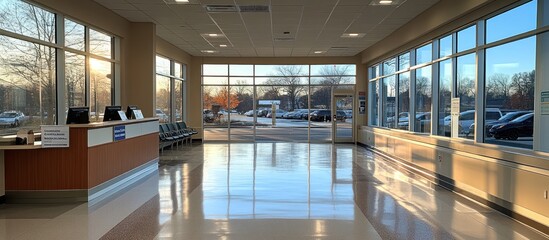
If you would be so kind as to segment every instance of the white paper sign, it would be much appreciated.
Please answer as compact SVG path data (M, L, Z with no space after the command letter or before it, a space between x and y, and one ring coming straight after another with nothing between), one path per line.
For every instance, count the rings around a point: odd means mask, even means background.
M126 115L124 111L118 111L118 113L122 121L124 121L128 120Z
M43 148L56 148L69 147L69 126L55 125L42 125L41 128L41 139Z
M144 117L141 111L142 110L137 109L132 111L134 112L134 114L136 119L143 119Z
M459 126L460 106L460 98L452 98L451 103L451 135L453 138L457 138L459 134Z

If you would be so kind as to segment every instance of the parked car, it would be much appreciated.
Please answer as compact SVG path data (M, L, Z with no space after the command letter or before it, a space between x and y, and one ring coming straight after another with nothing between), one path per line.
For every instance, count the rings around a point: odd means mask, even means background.
M275 118L282 118L283 114L287 112L281 109L276 109L275 114ZM272 116L272 112L269 112L266 116L267 118L271 118Z
M534 113L528 113L517 118L509 122L494 125L489 131L496 139L504 139L515 140L521 137L531 137L533 134L534 117Z
M307 119L307 117L309 114L309 113L308 109L297 109L299 110L295 110L293 114L290 115L290 118L293 119Z
M494 125L499 124L506 123L511 121L519 117L529 113L532 113L532 111L517 111L513 112L509 112L500 118L496 120L494 120L486 119L485 128L485 136L488 137L492 137L492 136L489 131ZM470 133L474 132L475 125L473 122L470 127L469 131Z
M427 126L429 130L430 128L431 112L417 112L416 115L416 125L418 129L418 131L423 132L422 130L426 130L425 129ZM397 128L402 129L409 130L409 113L407 112L403 112L399 114L399 118Z
M155 114L156 112L156 117L159 118L159 122L163 123L164 122L168 122L169 120L169 116L162 111L161 109L156 109Z
M0 126L5 127L17 127L21 125L26 119L26 117L22 112L18 111L7 111L0 114Z
M459 134L464 134L467 136L472 133L470 130L471 125L475 122L475 110L468 110L460 113L459 118L459 131L458 129ZM486 121L495 121L503 116L499 108L487 108L485 112L486 112ZM447 116L444 118L444 122L445 132L446 136L450 136L451 132L451 116Z
M248 117L253 117L255 111L256 112L258 111L256 110L257 111L252 110L250 110L244 113L244 115Z
M388 127L393 128L396 124L404 122L408 122L409 115L408 112L400 112L398 116L398 122L395 122L395 116L387 117L387 121Z
M313 121L331 121L332 118L331 113L332 115L331 110L315 110L317 111L313 111L310 115L310 120ZM336 120L344 121L345 119L345 113L341 110L337 110L336 113Z
M351 110L343 110L345 114L345 118L347 119L351 119L353 116L353 111Z
M213 122L215 118L214 119L214 115L212 111L208 109L203 109L203 121L207 123L211 123Z
M271 110L263 109L259 110L257 112L257 117L266 117L269 112L270 114Z

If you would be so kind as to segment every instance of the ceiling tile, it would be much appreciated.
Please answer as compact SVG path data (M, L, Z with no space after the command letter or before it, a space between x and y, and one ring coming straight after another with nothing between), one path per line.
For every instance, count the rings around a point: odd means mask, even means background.
M353 56L382 39L440 0L406 0L399 6L371 6L369 0L191 0L191 4L167 4L162 0L94 0L132 22L152 22L157 24L157 35L192 55L201 56L241 56L245 57L264 56L319 56L311 52L318 50L328 51L321 56ZM205 8L207 4L250 5L270 5L270 13L233 12L229 13L208 13ZM340 38L343 32L352 32L365 33L366 37L359 39ZM208 33L223 33L224 37L211 39L202 36ZM207 49L220 49L215 55L199 52ZM290 41L274 41L274 38L295 38ZM331 47L349 47L344 50L330 50ZM227 44L228 48L220 48L219 44Z

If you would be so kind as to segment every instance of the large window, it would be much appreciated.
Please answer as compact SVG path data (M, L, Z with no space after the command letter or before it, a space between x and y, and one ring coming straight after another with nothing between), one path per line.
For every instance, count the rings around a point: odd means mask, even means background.
M67 108L71 106L90 106L93 120L99 120L102 110L97 110L107 105L112 105L112 83L116 61L113 55L114 45L113 37L90 28L83 24L73 20L58 16L59 14L46 10L25 1L17 0L2 0L0 4L0 30L9 32L8 36L0 34L0 102L0 135L12 134L18 131L20 127L38 129L40 125L64 123ZM64 72L65 75L58 79L58 72ZM62 23L64 31L55 27ZM59 58L60 54L64 54L64 58ZM65 82L60 86L59 81ZM60 39L56 36L65 36ZM60 18L61 23L57 22Z
M185 84L184 79L185 65L182 64L170 59L157 55L156 58L156 86L155 101L156 107L155 112L155 116L159 118L160 123L175 121L182 121L184 118L183 113L184 101L183 97Z
M408 119L409 121L410 103L410 72L405 72L398 75L398 107L397 124L397 128L405 130L409 130Z
M536 42L534 37L530 37L525 39L519 40L495 47L486 50L486 73L485 128L484 142L527 148L532 148L533 140L533 122L534 102L535 76ZM493 113L498 110L502 113L503 117Z
M433 39L434 44L421 45L409 50L416 55L410 72L397 72L396 89L397 110L394 118L390 118L393 94L391 77L395 75L391 64L397 56L392 56L370 67L370 103L369 122L370 126L391 127L390 122L395 119L399 129L425 133L431 133L431 126L437 127L432 133L440 136L461 138L467 141L481 142L523 148L534 148L534 127L536 83L536 24L543 22L538 19L538 0L525 1L521 4L485 18L465 25L456 30ZM452 98L459 98L459 111L458 124L452 125ZM431 99L436 99L435 114L438 118L435 122L431 122ZM415 112L413 116L408 116L410 99L414 99ZM399 62L397 71L407 70L408 65L402 66L400 60L405 55L397 55ZM409 83L409 73L416 81L411 87ZM433 66L438 70L436 76L431 76ZM407 91L415 85L415 91ZM433 60L433 51L437 51ZM378 124L378 119L384 122ZM414 119L413 124L408 123Z
M476 24L465 29L461 30L457 32L457 52L460 52L468 50L474 48L476 45Z
M415 94L416 98L415 106L416 110L415 121L415 132L425 133L429 133L430 131L431 108L432 92L431 66L427 66L416 70L415 82L416 88Z
M438 106L438 126L437 135L442 136L450 136L451 112L452 85L452 60L446 60L439 63L439 90L438 97L439 95Z
M382 102L384 103L383 110L384 117L382 118L383 122L382 126L392 128L396 128L396 120L395 116L396 112L396 84L395 75L393 75L383 79L382 84L383 82L383 94L384 98Z
M458 136L465 138L472 138L474 134L474 130L471 127L475 120L476 111L475 107L476 77L476 71L475 54L468 54L457 58L457 88L456 95L460 100L460 109Z
M90 116L93 120L97 121L101 121L104 113L105 106L111 105L112 101L112 93L111 89L112 85L111 81L112 71L112 63L107 61L102 61L91 57L90 62Z
M326 141L332 139L331 126L332 92L336 89L352 88L356 80L356 66L351 64L286 65L219 64L203 64L202 69L202 84L204 140L261 141ZM336 106L343 109L337 114L338 125L352 126L352 113L353 101Z
M486 21L486 41L489 43L503 39L535 29L537 20L537 0L534 0L491 18Z
M56 69L56 64L55 49L50 47L4 36L0 36L0 52L8 54L0 54L0 60L2 67L0 71L2 81L0 83L0 110L3 112L0 118L0 124L4 128L0 131L5 134L15 133L22 126L37 127L43 124L55 124L56 90L56 81L55 77Z

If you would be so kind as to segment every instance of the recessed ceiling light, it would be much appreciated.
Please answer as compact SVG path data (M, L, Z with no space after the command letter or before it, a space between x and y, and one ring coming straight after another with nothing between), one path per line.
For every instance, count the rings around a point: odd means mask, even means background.
M391 0L380 0L379 3L380 4L392 4L393 1Z
M182 3L187 3L190 1L188 0L175 0L175 2Z
M226 48L228 46L226 44L223 44L219 45L219 47Z
M363 33L345 33L340 37L347 38L359 38L364 37L365 34Z
M314 51L315 54L319 54L324 53L324 51Z
M210 33L212 34L208 34L208 36L212 37L216 37L219 35L215 33Z
M201 50L202 53L216 53L216 51L212 50Z

